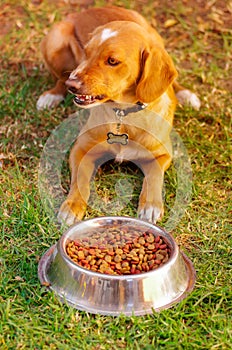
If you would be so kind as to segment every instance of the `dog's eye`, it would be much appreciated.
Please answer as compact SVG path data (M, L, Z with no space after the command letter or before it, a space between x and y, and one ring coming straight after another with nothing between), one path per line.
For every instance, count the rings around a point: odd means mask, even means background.
M116 66L121 62L116 59L112 57L110 57L107 59L107 63L111 66Z

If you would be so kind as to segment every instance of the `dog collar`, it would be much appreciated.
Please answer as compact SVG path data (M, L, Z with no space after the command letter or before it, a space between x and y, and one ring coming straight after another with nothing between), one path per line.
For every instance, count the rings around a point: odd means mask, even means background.
M124 117L131 113L135 113L140 111L146 108L147 105L140 102L138 102L135 106L125 109L123 109L113 108L114 113L115 111L116 116L119 120L119 123L118 121L117 126L116 133L110 132L107 133L107 142L110 144L115 144L113 143L124 145L124 146L128 144L128 140L129 138L128 134L124 133L121 134L120 131L123 120L123 116Z
M140 111L146 108L147 106L148 105L140 102L137 102L135 106L131 107L130 107L126 109L113 108L114 112L115 112L116 116L120 117L124 117L131 113L135 113Z

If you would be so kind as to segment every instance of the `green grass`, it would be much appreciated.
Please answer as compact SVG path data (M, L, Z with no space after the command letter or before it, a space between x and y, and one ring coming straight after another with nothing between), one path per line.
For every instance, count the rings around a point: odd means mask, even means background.
M192 197L183 216L172 233L182 249L193 261L197 274L195 289L185 300L168 310L141 317L112 317L87 314L60 303L54 295L38 282L37 271L38 261L45 251L59 239L61 232L44 206L38 190L38 167L45 144L51 134L75 109L70 100L53 111L37 112L35 106L36 100L42 91L52 85L52 81L42 64L39 48L39 42L50 25L73 7L62 2L43 1L40 5L34 5L29 1L10 1L0 3L0 19L2 24L0 29L1 61L0 83L1 87L0 104L0 196L1 200L0 215L0 348L4 350L12 349L35 349L84 350L127 349L132 350L187 349L232 349L231 326L232 322L231 281L231 113L231 43L230 18L226 1L224 6L216 2L206 10L206 1L200 8L194 1L132 2L115 1L128 7L133 6L154 23L154 18L180 73L180 81L198 94L203 105L199 112L186 108L179 108L176 113L175 128L184 143L191 160L192 180ZM136 207L142 178L140 172L132 165L116 165L110 162L97 172L86 217L93 217L109 211L113 214L136 215ZM173 165L168 171L165 178L165 195L166 215L161 225L165 224L170 209L174 204L177 183L176 170ZM62 184L64 191L68 190L68 167L64 164ZM112 208L111 203L129 187L130 191L124 195L123 209L118 202ZM178 24L165 29L166 19L176 19ZM217 24L217 12L224 25ZM97 4L107 3L100 0Z

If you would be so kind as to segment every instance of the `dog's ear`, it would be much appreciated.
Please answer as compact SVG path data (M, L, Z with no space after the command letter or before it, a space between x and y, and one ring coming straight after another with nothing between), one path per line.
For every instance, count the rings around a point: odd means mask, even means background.
M171 58L165 50L161 47L156 46L151 49L147 49L143 50L142 54L141 63L141 71L139 80L137 84L136 95L139 101L147 103L152 102L164 93L177 76L177 72L175 68Z

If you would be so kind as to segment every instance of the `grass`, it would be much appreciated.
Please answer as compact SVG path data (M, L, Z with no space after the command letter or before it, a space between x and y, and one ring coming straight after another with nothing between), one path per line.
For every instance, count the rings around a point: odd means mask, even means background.
M191 159L192 181L192 197L173 233L181 248L192 260L197 272L197 279L195 289L188 298L168 310L141 317L126 317L122 315L118 318L87 314L60 303L50 291L40 285L37 275L38 261L45 251L60 238L61 232L43 205L38 188L38 167L44 146L54 129L67 119L70 114L75 112L75 108L69 100L55 110L37 113L35 106L36 101L41 92L53 84L43 65L39 51L39 42L52 23L58 20L66 13L76 7L63 2L45 1L38 5L30 1L10 1L0 3L0 17L2 25L0 30L1 60L0 84L2 88L0 99L1 134L0 171L1 220L0 253L0 346L2 350L15 349L91 349L95 350L116 349L141 349L145 350L164 349L232 349L231 328L231 196L231 53L230 2L216 2L170 1L159 2L141 1L128 2L118 1L114 3L133 7L145 15L152 23L156 22L180 73L180 81L198 94L203 105L199 112L186 108L179 108L176 113L175 130L180 136ZM110 210L113 214L136 215L136 205L141 184L141 173L132 165L118 165L110 162L96 173L92 197L86 217L92 217ZM169 211L175 201L176 180L176 169L173 165L166 174L165 189L166 216L160 225L165 225ZM122 195L128 187L130 192L124 195L123 209L119 204L112 208L108 205L118 194ZM66 192L68 188L68 170L64 165L62 187ZM167 26L169 18L177 21L175 25ZM99 205L92 205L98 201L104 204L99 212ZM96 5L105 3L97 0Z

